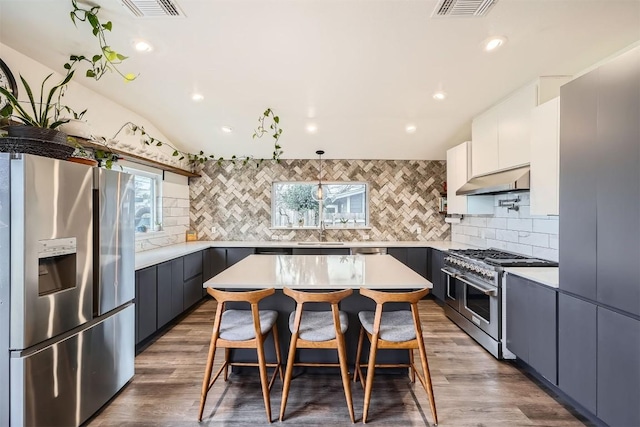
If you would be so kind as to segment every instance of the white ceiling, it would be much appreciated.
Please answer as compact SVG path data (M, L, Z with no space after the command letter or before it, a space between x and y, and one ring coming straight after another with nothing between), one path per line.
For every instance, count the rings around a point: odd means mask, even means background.
M116 0L100 0L100 18L114 21L108 43L130 57L123 70L141 74L135 82L126 85L114 74L96 82L77 77L79 82L149 119L177 145L189 151L203 150L225 156L248 154L270 157L271 142L251 139L258 117L267 106L281 115L283 158L315 158L316 149L325 149L327 158L392 159L444 159L446 149L469 138L471 119L516 89L541 75L575 74L640 39L640 0L500 0L485 18L431 18L436 0L175 0L187 17L179 18L136 18ZM88 30L77 31L69 19L70 0L0 0L0 41L58 71L71 53L93 54L96 44ZM480 43L492 34L506 36L509 42L497 52L483 53ZM135 52L130 41L141 37L152 43L155 51L145 54ZM436 102L431 96L439 88L448 94L446 101ZM197 104L190 99L195 90L206 97ZM304 130L309 123L317 124L318 132L311 135ZM407 135L404 127L409 123L417 125L417 132ZM230 135L219 130L224 125L234 128Z

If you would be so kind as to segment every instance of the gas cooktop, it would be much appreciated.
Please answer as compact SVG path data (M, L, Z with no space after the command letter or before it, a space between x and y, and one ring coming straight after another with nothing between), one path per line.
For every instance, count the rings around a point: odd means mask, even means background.
M477 249L455 250L450 250L449 252L461 257L476 261L480 261L490 265L502 267L551 267L558 266L557 262L530 257L493 248L488 249Z

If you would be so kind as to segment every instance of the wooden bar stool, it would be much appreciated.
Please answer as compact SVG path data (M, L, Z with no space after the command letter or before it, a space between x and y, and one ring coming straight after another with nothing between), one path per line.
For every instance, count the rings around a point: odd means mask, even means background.
M348 319L346 313L338 310L338 303L343 299L352 294L353 290L349 289L327 293L316 293L297 291L284 287L284 294L295 300L297 304L296 311L291 313L289 320L289 327L292 334L285 375L279 420L283 421L294 366L339 366L351 422L355 423L350 382L347 364L346 348L344 338L344 334L348 326ZM295 363L296 348L317 349L337 349L339 363ZM303 311L303 304L312 302L329 303L332 311Z
M227 380L228 366L255 366L259 368L262 392L268 421L271 422L271 412L269 392L278 372L283 379L280 351L276 321L277 317L277 311L269 310L258 310L259 301L275 293L275 288L244 292L229 292L208 288L207 292L218 302L202 388L198 420L201 421L208 392L224 369L224 380ZM235 363L229 362L229 348L253 348L257 349L258 363ZM277 363L266 363L263 345L266 337L271 330L273 334ZM215 351L217 347L225 348L225 360L222 366L211 380ZM233 309L225 310L226 302L245 302L250 304L251 310L239 310ZM267 367L276 368L270 381L268 381Z
M409 367L411 381L415 382L416 373L428 396L432 414L436 425L438 421L434 396L417 304L421 299L429 293L428 288L413 292L399 293L383 292L360 288L360 294L376 301L376 312L362 311L357 314L361 323L356 358L356 370L353 381L357 381L358 375L363 381L362 366L367 366L367 374L366 381L362 383L365 390L363 414L363 423L366 423L372 389L375 367ZM409 364L400 365L376 364L377 349L409 349ZM390 302L401 302L410 303L411 310L404 310L383 312L383 305ZM367 364L359 364L365 332L371 343L369 358ZM413 355L413 349L419 349L422 367L422 374L416 370Z

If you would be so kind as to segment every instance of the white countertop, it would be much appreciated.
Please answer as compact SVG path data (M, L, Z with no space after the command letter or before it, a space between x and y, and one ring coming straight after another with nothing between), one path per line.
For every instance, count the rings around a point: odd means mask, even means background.
M559 287L559 267L510 267L503 270L509 274L513 274L550 287L555 288ZM506 282L508 287L509 282L508 275Z
M362 287L376 289L419 289L433 286L430 282L390 255L250 255L204 283L203 287L228 288L274 288L279 289L286 287L297 289L340 289L351 288L356 289Z
M340 245L328 243L285 241L193 241L135 253L135 268L138 270L211 247L244 247L267 248L339 248L372 247L431 247L440 250L476 248L470 245L448 241L368 241L344 242Z

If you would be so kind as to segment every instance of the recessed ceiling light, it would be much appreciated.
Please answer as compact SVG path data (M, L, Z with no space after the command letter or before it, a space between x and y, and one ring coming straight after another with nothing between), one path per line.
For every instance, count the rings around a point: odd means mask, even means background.
M232 128L229 126L223 126L222 125L221 130L226 133L230 133L232 132Z
M153 47L147 42L143 40L137 40L133 42L135 49L140 52L149 52L153 50Z
M192 100L198 102L203 100L204 98L204 96L202 94L198 93L194 93L192 96Z
M306 129L308 133L316 133L317 131L317 125L312 123L306 126Z
M408 133L415 133L417 129L416 125L410 124L409 124L405 127L405 131Z
M492 37L488 39L483 43L484 49L485 51L489 52L493 51L497 49L506 43L506 38L504 37Z
M438 91L433 94L433 98L437 100L444 100L446 97L447 96L445 92L441 91Z

